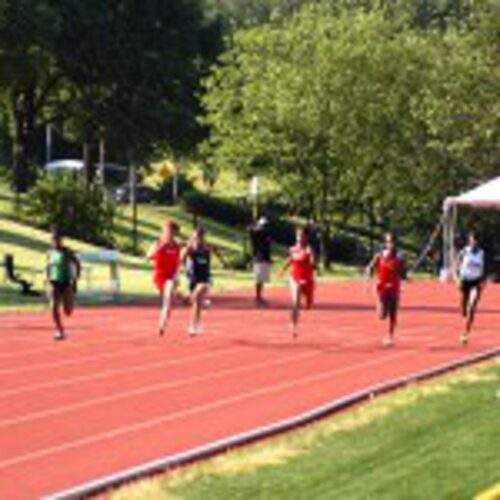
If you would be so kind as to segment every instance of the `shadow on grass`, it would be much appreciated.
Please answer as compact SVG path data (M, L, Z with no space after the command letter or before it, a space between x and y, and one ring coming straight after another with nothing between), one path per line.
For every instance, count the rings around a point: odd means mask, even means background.
M47 252L50 247L50 243L47 238L47 242L44 242L39 239L32 237L20 234L6 229L2 229L0 233L0 243L8 244L23 247L32 251Z

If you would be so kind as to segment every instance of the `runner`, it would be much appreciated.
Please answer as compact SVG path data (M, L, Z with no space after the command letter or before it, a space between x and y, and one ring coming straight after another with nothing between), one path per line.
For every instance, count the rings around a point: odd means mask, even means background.
M180 260L181 248L176 239L176 235L178 231L178 225L172 221L167 221L164 227L164 231L160 238L150 249L146 256L154 262L154 282L160 293L162 305L161 310L159 328L159 335L163 336L169 319L171 314L173 296L176 289Z
M302 228L296 229L296 245L290 248L289 256L279 273L282 274L287 268L291 267L290 285L292 300L291 318L292 334L295 339L298 335L298 327L301 305L301 298L305 297L305 307L308 309L312 307L314 299L315 283L315 270L316 264L313 250L310 245L306 231Z
M53 232L52 241L52 248L49 252L48 256L47 275L48 281L50 285L49 294L52 316L56 329L54 336L54 340L65 340L66 334L62 322L60 310L62 306L65 315L69 317L73 313L74 307L74 301L77 287L77 283L81 270L81 266L79 261L74 252L67 247L63 245L62 236L57 230Z
M394 335L397 322L397 318L400 298L401 280L406 278L407 280L405 262L397 250L395 238L390 232L385 235L385 247L383 251L375 255L366 270L367 275L371 276L375 271L377 280L376 287L378 298L378 309L381 320L388 318L389 322L388 336L383 339L382 344L385 347L390 347L394 345Z
M261 217L254 225L249 228L249 232L252 249L252 253L254 265L255 285L255 301L258 307L267 305L267 301L263 298L264 285L269 282L272 262L271 255L271 250L272 242L267 228L269 223L265 217Z
M460 335L459 340L462 345L468 344L470 332L474 321L476 311L485 281L485 257L484 252L479 246L474 234L470 233L468 239L468 245L459 253L455 268L455 276L460 285L461 303L461 310L462 314L465 319L465 331Z
M212 254L216 255L224 267L226 267L225 262L218 248L212 245L207 244L205 240L205 228L199 227L194 232L190 242L183 252L182 257L182 263L186 264L192 303L192 311L191 322L188 331L192 337L202 332L200 323L203 306L207 303L205 300L211 284L211 258Z

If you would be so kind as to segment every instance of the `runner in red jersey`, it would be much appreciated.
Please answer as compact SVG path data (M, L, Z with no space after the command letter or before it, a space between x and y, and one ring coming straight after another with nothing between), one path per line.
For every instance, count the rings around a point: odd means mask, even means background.
M388 335L383 341L383 346L388 347L394 345L394 334L397 321L401 284L401 279L407 279L406 274L405 262L397 251L394 236L389 233L385 235L385 247L383 251L374 256L367 269L367 274L370 275L375 271L376 277L376 289L378 297L378 308L381 319L389 318L389 328Z
M172 301L173 296L177 283L177 278L180 265L180 261L181 247L177 242L175 237L178 230L177 224L171 221L166 222L162 236L150 249L147 255L153 262L154 268L154 282L160 292L162 303L160 318L159 334L163 335L165 331L167 323L171 313Z
M292 331L294 338L298 333L298 327L301 305L301 298L304 297L308 309L312 307L314 298L315 282L315 269L316 265L314 252L310 245L306 231L299 227L296 232L296 245L290 248L289 256L282 269L281 272L290 267L291 268L290 283L292 298L292 309L291 313Z

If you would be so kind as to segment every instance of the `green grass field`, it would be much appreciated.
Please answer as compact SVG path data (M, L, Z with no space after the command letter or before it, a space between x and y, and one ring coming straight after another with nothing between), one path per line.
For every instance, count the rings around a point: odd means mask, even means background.
M302 430L269 440L265 443L237 450L203 463L122 488L112 495L112 500L153 499L235 499L268 500L339 499L348 500L375 499L400 500L469 499L500 482L500 360L477 367L382 397L348 412L338 415ZM489 500L500 496L489 496Z

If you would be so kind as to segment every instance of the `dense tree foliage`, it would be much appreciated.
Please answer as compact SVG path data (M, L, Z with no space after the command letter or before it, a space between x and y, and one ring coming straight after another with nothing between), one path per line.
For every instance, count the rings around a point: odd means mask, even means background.
M2 0L0 7L0 90L13 146L13 178L16 189L23 193L32 182L28 167L36 161L36 134L41 135L45 122L54 123L59 133L75 143L88 143L91 153L87 159L88 167L92 166L98 140L104 139L114 159L142 160L157 148L165 146L175 151L185 151L193 146L201 134L194 118L199 110L197 95L200 77L206 70L214 51L206 50L203 44L220 47L220 32L206 21L200 0L177 0L173 2L159 2L155 0ZM89 167L89 181L94 177Z
M210 164L235 169L247 176L260 172L274 177L290 200L303 212L319 221L327 235L339 220L345 221L365 205L374 203L379 219L402 228L417 221L421 230L434 223L442 197L474 181L498 172L500 74L498 60L498 17L494 9L481 6L474 14L422 30L406 7L356 8L345 9L322 4L305 6L294 16L236 32L233 45L224 55L206 84L204 122L211 130L210 139L202 146Z

